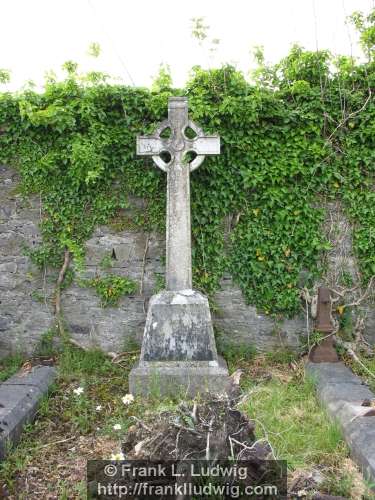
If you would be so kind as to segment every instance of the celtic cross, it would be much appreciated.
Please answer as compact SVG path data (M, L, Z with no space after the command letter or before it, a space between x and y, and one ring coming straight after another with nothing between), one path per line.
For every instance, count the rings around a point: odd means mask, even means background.
M201 165L206 155L215 155L220 154L220 138L216 136L209 136L204 134L201 128L188 118L188 103L186 97L170 97L168 104L168 119L160 123L154 135L137 137L137 154L151 156L158 167L167 173L167 220L166 243L166 289L172 291L192 289L191 240L190 199L190 173ZM189 163L187 155L191 152L197 156ZM167 129L170 133L169 137L163 137L163 134ZM188 138L193 134L195 138Z

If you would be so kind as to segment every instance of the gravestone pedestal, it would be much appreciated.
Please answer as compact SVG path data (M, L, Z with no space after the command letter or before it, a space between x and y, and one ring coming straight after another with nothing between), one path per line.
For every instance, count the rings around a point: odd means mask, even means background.
M129 378L130 391L134 394L175 395L193 396L207 392L224 394L229 387L229 379L226 364L217 354L209 306L207 298L198 292L191 290L164 291L152 297L149 305L140 360L138 364L131 372Z

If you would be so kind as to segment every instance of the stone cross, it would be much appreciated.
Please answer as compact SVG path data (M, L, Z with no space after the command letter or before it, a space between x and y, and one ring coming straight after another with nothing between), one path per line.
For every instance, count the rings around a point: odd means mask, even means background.
M172 291L192 289L191 238L190 203L190 173L201 165L206 155L215 155L220 154L220 138L216 136L209 136L204 134L201 128L188 118L188 103L186 97L170 97L168 104L168 119L159 124L154 135L137 137L137 154L151 156L158 167L167 173L167 220L166 243L166 289ZM189 164L186 155L192 151L196 156ZM188 138L187 133L188 127L195 133L195 138ZM169 129L170 137L162 138L162 133Z

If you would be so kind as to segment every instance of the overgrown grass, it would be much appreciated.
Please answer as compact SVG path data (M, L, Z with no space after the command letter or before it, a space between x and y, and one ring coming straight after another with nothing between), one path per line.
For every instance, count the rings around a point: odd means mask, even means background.
M130 425L134 424L134 417L142 418L146 414L154 414L166 409L174 409L179 399L168 399L155 396L147 399L137 397L130 405L123 404L122 398L128 393L128 374L137 356L134 346L118 365L100 351L84 351L66 344L57 355L58 379L50 397L43 399L35 423L27 426L20 443L0 466L0 485L5 484L8 492L20 500L37 498L28 492L22 497L26 478L30 477L29 467L37 471L46 489L42 493L53 491L59 499L66 498L85 499L85 486L81 476L73 480L61 473L57 465L72 470L77 460L83 462L90 458L107 458L120 450L120 444ZM327 471L326 492L350 496L354 481L343 465L348 456L348 450L337 427L331 423L315 397L315 389L311 380L305 379L302 364L292 352L278 351L264 355L255 355L253 349L226 345L222 352L227 358L231 370L241 367L244 373L242 382L243 392L249 396L240 408L255 420L257 437L264 437L269 440L277 458L287 460L290 471L298 469L322 468ZM2 363L7 367L15 369L17 363L16 359ZM73 391L79 388L84 389L80 395ZM18 357L18 367L23 361Z
M120 364L116 364L99 350L84 351L66 344L60 352L56 354L58 375L56 383L49 396L42 400L35 423L26 426L19 444L0 465L0 499L2 495L1 486L5 484L7 492L17 495L17 500L35 498L29 493L22 494L24 486L23 482L29 466L36 467L45 475L46 488L51 487L60 500L68 489L67 482L60 477L56 462L72 461L76 454L76 460L89 459L91 450L82 449L76 446L81 440L91 440L108 443L106 450L98 449L96 458L110 458L112 453L120 452L120 444L130 425L134 423L134 416L140 418L147 412L158 412L175 406L175 402L169 399L150 398L146 400L137 397L130 405L123 404L122 398L128 393L128 374L137 357L136 353L126 356ZM84 498L82 485L78 480L73 495L65 498ZM73 391L83 387L83 391L80 395ZM16 367L9 359L5 365ZM62 453L61 447L66 447L66 452Z
M250 390L249 400L244 407L249 416L257 421L257 436L267 438L271 444L278 459L287 460L288 466L292 469L300 468L315 464L336 465L343 456L347 456L347 449L342 439L341 433L337 425L331 423L325 412L319 405L315 396L315 388L312 380L292 380L287 383L276 379L271 379L270 381L260 385L254 385Z
M375 393L375 356L370 357L363 354L358 356L361 362L367 369L366 369L357 362L353 360L348 356L344 354L343 357L346 363L350 366L354 373L355 373L363 378L365 382L369 385L370 389ZM374 374L371 376L367 370Z
M240 364L244 362L246 363L251 361L255 357L256 353L256 349L253 345L246 343L240 342L237 340L230 339L227 335L223 334L220 330L215 330L215 337L218 354L224 358L227 362L229 371L231 372L238 368Z
M17 372L21 367L24 360L23 356L19 354L14 354L16 355L9 356L1 360L0 361L0 382L5 380Z
M331 421L325 411L319 404L316 397L316 390L312 379L305 377L303 362L290 352L281 350L255 357L249 365L241 384L247 396L240 408L255 421L257 438L269 440L276 459L286 460L290 474L303 470L319 469L325 478L321 490L332 495L339 495L352 499L368 499L373 498L358 470L349 457L349 451L337 425Z

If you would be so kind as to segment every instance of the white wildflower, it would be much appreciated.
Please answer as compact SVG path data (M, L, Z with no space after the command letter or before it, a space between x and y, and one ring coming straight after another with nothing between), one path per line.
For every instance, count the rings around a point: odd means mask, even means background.
M120 424L115 424L113 427L114 430L121 430L121 428L122 428Z
M134 396L131 394L126 394L122 399L123 404L127 405L131 404L134 400Z
M75 389L74 388L73 393L79 396L80 395L84 392L84 388L83 387L79 387Z
M97 405L95 409L97 411L101 411L102 409L102 405Z

